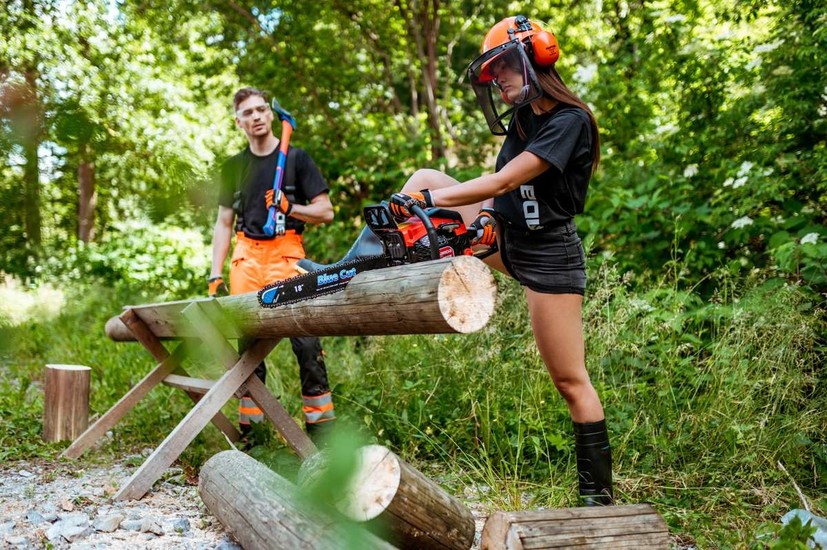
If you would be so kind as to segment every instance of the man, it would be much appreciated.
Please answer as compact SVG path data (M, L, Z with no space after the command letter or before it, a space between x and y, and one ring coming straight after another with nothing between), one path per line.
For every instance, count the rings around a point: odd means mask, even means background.
M331 222L334 216L326 182L311 157L302 149L290 147L282 187L284 194L276 208L286 216L285 234L269 236L263 230L273 198L272 190L280 141L272 131L274 116L265 92L254 88L242 88L234 96L235 123L247 138L248 146L223 164L220 174L219 209L214 230L212 264L209 285L209 296L228 294L221 275L235 230L236 243L231 260L229 293L238 294L256 291L270 283L296 275L295 264L306 255L301 241L305 223L318 224ZM305 424L308 434L315 439L332 426L335 416L320 340L315 337L293 337L290 342L299 364ZM247 395L239 403L239 419L242 435L250 434L251 424L263 421L263 413ZM264 382L267 370L263 362L255 372Z

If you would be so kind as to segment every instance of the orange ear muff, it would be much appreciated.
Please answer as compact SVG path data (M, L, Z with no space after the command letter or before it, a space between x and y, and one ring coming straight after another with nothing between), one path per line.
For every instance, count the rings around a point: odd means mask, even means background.
M552 65L559 59L559 50L558 43L555 36L551 33L546 31L541 31L531 36L531 41L533 52L534 61L541 67L547 67Z

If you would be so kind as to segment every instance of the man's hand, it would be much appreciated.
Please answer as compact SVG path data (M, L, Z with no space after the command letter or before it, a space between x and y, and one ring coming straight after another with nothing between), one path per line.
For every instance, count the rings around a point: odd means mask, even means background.
M471 223L468 229L472 236L471 246L479 245L492 246L496 243L496 222L493 216L493 211L489 209L482 209L475 220Z
M229 291L221 276L208 279L209 289L207 294L211 297L229 296Z
M404 193L400 192L392 194L390 201L390 210L393 216L398 220L404 220L410 218L412 214L410 209L414 206L418 206L421 208L426 208L434 206L430 193L426 188L417 192Z
M275 205L274 196L275 190L271 188L266 191L265 196L265 203L267 211L272 206L276 205L278 210L288 216L292 210L293 206L289 201L284 193L279 192L277 205L276 203Z

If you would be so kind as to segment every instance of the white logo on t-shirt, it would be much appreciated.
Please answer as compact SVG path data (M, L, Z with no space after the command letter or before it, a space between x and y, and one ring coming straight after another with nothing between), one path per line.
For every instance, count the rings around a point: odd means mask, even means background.
M539 211L539 204L535 197L534 185L520 185L520 195L523 200L523 212L526 224L529 229L535 229L540 226Z

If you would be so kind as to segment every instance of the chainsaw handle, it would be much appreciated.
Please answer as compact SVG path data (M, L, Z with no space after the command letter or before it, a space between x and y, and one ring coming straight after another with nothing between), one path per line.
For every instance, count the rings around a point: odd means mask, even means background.
M412 205L409 209L411 213L421 220L428 234L431 254L431 258L435 260L440 258L437 232L430 218L424 210L419 205Z

